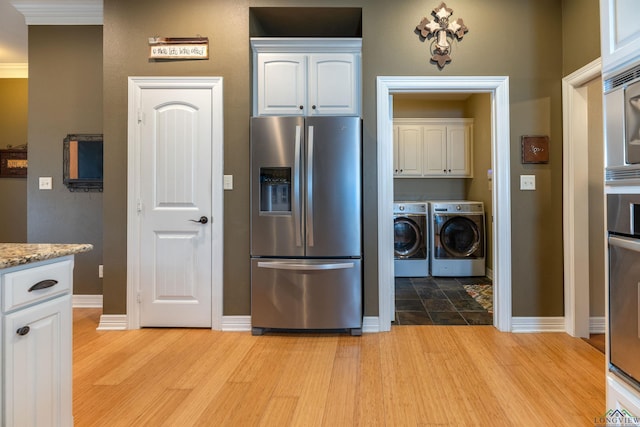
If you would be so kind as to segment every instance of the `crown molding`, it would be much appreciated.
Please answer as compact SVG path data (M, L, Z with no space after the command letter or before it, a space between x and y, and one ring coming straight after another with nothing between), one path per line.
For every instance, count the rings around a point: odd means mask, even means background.
M0 78L28 78L28 63L0 63Z
M13 7L25 17L25 23L28 25L103 25L103 0L9 0Z

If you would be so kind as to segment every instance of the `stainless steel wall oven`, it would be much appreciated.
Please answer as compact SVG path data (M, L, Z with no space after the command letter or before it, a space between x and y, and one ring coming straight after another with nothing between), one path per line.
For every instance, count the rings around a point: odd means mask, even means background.
M640 299L640 194L607 194L607 220L609 251L609 338L610 370L629 384L640 390L640 319L639 313Z

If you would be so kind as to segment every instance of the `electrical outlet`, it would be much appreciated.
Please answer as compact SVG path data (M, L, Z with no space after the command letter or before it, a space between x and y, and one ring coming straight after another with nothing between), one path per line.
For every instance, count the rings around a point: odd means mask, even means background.
M51 190L52 188L52 177L39 177L39 189L42 190Z
M98 268L98 274L99 278L103 278L103 265L99 265Z
M535 190L536 186L535 175L520 175L520 190Z

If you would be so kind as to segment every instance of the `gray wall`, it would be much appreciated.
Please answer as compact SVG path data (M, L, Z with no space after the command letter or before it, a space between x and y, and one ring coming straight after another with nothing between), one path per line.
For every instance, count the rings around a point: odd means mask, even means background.
M466 104L466 116L474 118L474 133L473 137L474 147L474 178L466 181L466 200L483 201L485 210L486 242L486 264L488 268L493 268L493 224L492 219L493 213L491 184L487 176L488 170L492 168L491 160L492 150L491 128L492 124L491 103L491 94L485 93L472 95Z
M569 75L600 56L600 27L599 4L599 0L562 0L562 24L563 76Z
M602 91L602 78L596 78L587 84L588 122L588 166L589 170L588 185L589 209L588 213L589 219L589 260L590 316L605 316L605 272L604 263L606 251L604 214L605 210L603 173L604 157Z
M461 0L449 5L470 29L462 41L454 43L453 61L442 70L429 63L429 43L420 41L413 28L430 11L421 0L406 0L400 3L383 0L317 0L304 5L363 7L363 67L365 278L365 315L378 315L377 262L376 75L504 75L510 78L510 108L512 192L513 316L561 316L563 312L562 237L562 166L561 79L566 69L583 65L599 56L599 43L583 43L562 29L578 27L586 15L588 23L598 19L598 0L559 2L555 0L495 0L489 1ZM135 75L211 75L224 77L225 174L234 174L234 190L225 192L224 315L249 314L249 152L250 81L249 6L300 6L297 0L187 0L177 3L171 0L106 0L104 6L104 81L105 187L103 210L104 288L104 314L117 314L126 312L126 251L127 77ZM50 52L33 48L57 32L53 26L30 31L30 68L38 80L31 85L30 105L30 143L36 144L35 167L39 176L59 174L58 148L52 149L49 144L58 145L71 126L90 125L90 120L56 112L60 103L69 108L62 92L71 92L80 100L79 93L97 95L100 89L90 91L76 74L72 85L64 70L50 66L67 62L61 57L54 62ZM84 219L72 217L78 209L68 206L63 194L43 194L35 188L35 177L29 179L29 234L44 238L73 235ZM198 34L210 38L211 56L208 61L149 62L147 39L150 35L191 36ZM521 165L520 160L520 136L532 134L550 135L550 162L546 165ZM518 191L519 174L536 174L537 192ZM71 217L75 226L67 233L50 233ZM96 40L84 55L90 63L91 54L100 50ZM69 46L83 42L76 38L65 41ZM92 105L82 110L98 111L101 107Z
M63 184L63 138L70 133L102 133L102 26L29 26L29 131L28 224L28 241L34 243L89 243L94 245L94 251L77 255L74 272L74 294L101 294L102 284L98 276L98 265L102 263L102 252L103 194L94 192L70 192ZM42 176L53 177L53 190L38 190L38 178ZM117 164L111 166L115 169L120 169Z
M0 78L0 149L4 149L10 146L15 147L27 144L27 127L28 109L27 105L28 87L28 80L23 78ZM0 242L14 243L27 241L27 178L0 178L0 197L1 201L0 216Z

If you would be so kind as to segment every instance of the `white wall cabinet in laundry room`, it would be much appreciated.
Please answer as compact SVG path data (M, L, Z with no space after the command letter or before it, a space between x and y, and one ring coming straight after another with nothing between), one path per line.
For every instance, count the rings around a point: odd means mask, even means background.
M361 103L361 38L338 38L334 39L316 38L251 38L253 56L253 115L298 115L302 116L323 115L360 115Z
M396 177L462 178L473 178L473 146L472 142L473 128L473 119L432 119L394 119L394 125L397 129L395 135L397 135L396 142L394 164L397 168L395 172ZM416 171L409 168L410 173L402 173L402 162L407 160L420 165L420 169ZM418 144L419 148L414 149L410 136L420 136Z
M408 177L421 177L423 166L422 163L423 141L423 127L418 125L405 125L399 126L395 125L393 134L397 136L394 140L394 175Z

